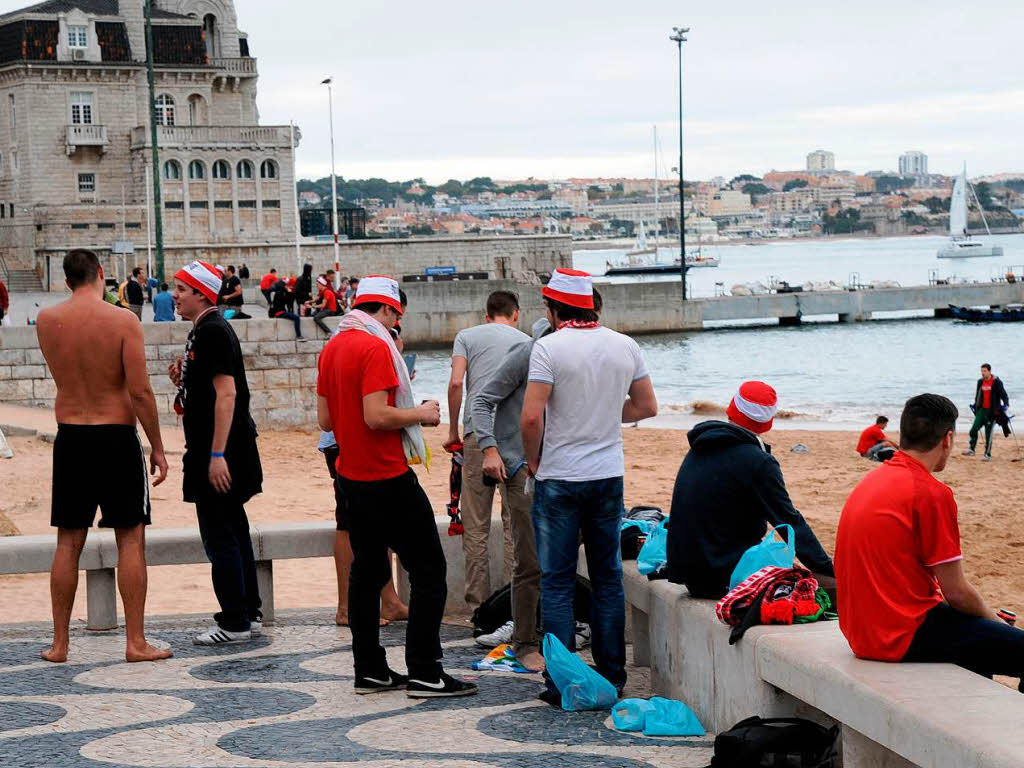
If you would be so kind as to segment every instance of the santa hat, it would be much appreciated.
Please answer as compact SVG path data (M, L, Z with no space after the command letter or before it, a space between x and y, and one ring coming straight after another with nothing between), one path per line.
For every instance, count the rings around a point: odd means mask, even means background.
M223 276L225 273L225 268L223 265L217 264L213 266L216 270L218 272Z
M729 405L727 411L728 418L734 423L751 431L758 434L765 433L771 429L777 410L777 396L775 390L766 383L759 381L749 381L743 383Z
M390 277L378 275L365 276L359 283L353 305L357 307L362 303L377 302L393 307L399 314L403 312L400 299L400 294L397 281Z
M216 304L222 285L222 277L215 267L205 262L194 261L178 270L174 277L194 289L198 290L212 303Z
M592 277L589 273L577 270L559 268L555 270L549 282L542 290L543 296L566 305L586 309L594 309Z
M328 281L322 275L317 277L316 281L319 286L325 287L328 285Z

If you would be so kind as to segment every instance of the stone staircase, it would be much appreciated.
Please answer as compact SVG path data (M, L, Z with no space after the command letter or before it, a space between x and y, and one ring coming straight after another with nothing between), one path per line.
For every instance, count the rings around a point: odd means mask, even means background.
M6 271L5 282L8 289L11 293L43 292L43 287L42 282L35 270L27 269L11 269Z

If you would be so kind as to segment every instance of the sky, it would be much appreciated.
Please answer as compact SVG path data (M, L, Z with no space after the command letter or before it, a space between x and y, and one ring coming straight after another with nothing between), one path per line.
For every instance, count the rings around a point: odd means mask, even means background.
M695 179L804 168L806 153L820 147L835 152L838 168L860 171L896 169L898 154L912 148L928 152L931 172L954 173L966 161L971 176L1024 169L1024 92L1019 53L1024 3L995 0L907 2L868 0L838 4L793 0L777 3L732 0L728 3L600 0L527 0L498 4L469 0L362 2L330 0L235 0L240 27L247 32L260 72L258 104L263 124L297 123L303 136L296 156L300 176L319 177L331 172L327 92L320 80L333 75L337 174L344 177L425 178L430 184L485 175L500 179L584 176L653 176L656 164L652 128L658 125L658 175L667 176L677 161L677 49L668 38L674 25L691 27L684 49L685 173ZM22 7L25 3L0 0L0 11Z

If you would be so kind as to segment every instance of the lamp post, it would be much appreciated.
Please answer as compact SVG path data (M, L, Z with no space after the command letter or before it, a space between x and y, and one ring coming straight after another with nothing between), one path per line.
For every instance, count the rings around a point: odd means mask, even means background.
M684 191L683 158L683 79L682 56L682 43L688 39L684 35L689 32L689 28L673 27L673 33L669 39L677 43L678 53L678 122L679 140L678 185L680 209L679 231L680 237L680 271L682 294L682 301L687 301L685 236Z
M152 0L146 0L144 8L147 57L147 74L149 98L149 117L152 151L152 171L153 215L155 227L156 260L155 267L155 276L158 281L163 282L165 273L161 191L158 143L158 135L155 94L154 51L151 16Z
M333 105L332 78L328 77L320 83L327 86L329 98L330 119L331 173L332 205L332 221L336 278L336 283L339 279L340 263L337 194L336 187L335 158L335 145L333 119Z

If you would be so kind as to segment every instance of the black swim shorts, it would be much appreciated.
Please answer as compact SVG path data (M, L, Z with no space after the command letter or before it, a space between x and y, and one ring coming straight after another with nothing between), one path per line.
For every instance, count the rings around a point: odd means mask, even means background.
M324 449L325 459L329 473L332 479L336 505L335 509L336 527L337 531L346 531L350 529L348 513L348 505L344 493L337 479L336 464L340 450L337 444Z
M87 529L93 526L97 506L101 509L100 527L115 528L131 528L141 524L150 524L150 504L146 457L135 427L126 425L82 425L60 424L54 444L51 516L51 526L68 529Z

